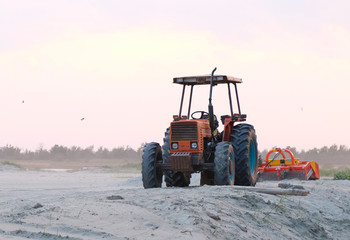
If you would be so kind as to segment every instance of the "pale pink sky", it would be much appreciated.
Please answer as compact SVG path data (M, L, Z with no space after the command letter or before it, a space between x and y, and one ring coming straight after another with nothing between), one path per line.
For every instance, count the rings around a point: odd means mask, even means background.
M48 148L55 144L85 147L92 145L111 148L128 145L136 149L143 142L162 141L164 130L168 127L173 115L178 113L181 87L171 83L173 77L186 75L207 74L216 66L219 74L226 74L242 78L244 82L239 88L242 111L248 115L248 123L255 125L260 150L278 146L292 146L303 149L341 144L350 146L350 14L350 1L303 1L299 0L287 1L204 1L115 1L15 0L10 1L0 0L0 76L1 90L0 147L7 144L34 150L41 146ZM218 116L229 113L225 88L222 95L219 87L215 87L213 95L214 111ZM200 87L194 94L194 110L207 110L208 88Z

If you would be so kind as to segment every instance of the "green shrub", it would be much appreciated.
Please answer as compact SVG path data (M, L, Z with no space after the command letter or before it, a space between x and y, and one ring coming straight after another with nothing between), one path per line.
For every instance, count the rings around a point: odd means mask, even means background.
M18 164L8 161L7 161L0 162L4 165L6 165L16 167L16 168L23 169L23 167Z
M346 169L344 170L339 171L335 173L334 174L334 180L350 180L350 169Z

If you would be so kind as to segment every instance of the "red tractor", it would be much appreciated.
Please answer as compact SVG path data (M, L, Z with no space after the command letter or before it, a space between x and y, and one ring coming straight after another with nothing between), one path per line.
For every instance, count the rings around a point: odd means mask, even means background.
M257 139L254 127L251 125L242 123L238 124L237 123L246 121L246 115L241 113L237 89L237 83L243 83L241 79L224 75L214 75L215 68L210 75L202 76L179 77L172 79L174 83L183 85L179 114L173 116L173 120L165 133L163 146L161 147L159 143L153 142L146 144L142 158L142 179L144 188L152 188L161 187L164 174L164 180L167 187L184 187L189 186L192 173L201 173L201 185L240 185L255 186L257 179L258 167L257 154ZM213 86L225 84L228 89L228 93L230 114L221 116L221 120L224 127L222 132L218 131L218 121L213 109L212 100L212 92ZM191 113L191 108L193 88L197 85L209 85L210 89L208 111L196 111ZM186 87L190 87L190 92L187 116L182 114L183 103ZM234 86L236 97L237 113L234 113L231 95L231 86Z

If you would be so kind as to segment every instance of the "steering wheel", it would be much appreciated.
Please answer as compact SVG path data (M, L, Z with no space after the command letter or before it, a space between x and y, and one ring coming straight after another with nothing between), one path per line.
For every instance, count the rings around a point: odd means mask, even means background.
M209 117L209 113L204 111L196 111L191 114L192 119L208 119ZM195 115L197 114L200 113L200 117L196 117Z

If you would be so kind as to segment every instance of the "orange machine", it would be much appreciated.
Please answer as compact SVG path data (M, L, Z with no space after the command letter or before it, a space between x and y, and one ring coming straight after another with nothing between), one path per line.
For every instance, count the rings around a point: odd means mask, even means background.
M201 185L248 185L253 187L256 183L258 174L257 147L257 138L254 126L242 122L246 121L247 115L241 113L237 85L242 83L242 79L225 75L214 75L216 67L210 75L199 75L173 78L173 83L182 85L182 92L179 113L173 116L173 120L165 132L162 146L156 142L147 143L144 148L142 158L142 179L144 188L154 188L162 186L163 178L167 187L185 187L189 186L192 173L201 173ZM219 121L214 112L212 101L212 94L214 86L227 87L228 98L226 112L223 112L220 118L223 126L223 130L219 129ZM209 86L209 98L208 111L191 111L193 92L196 86ZM189 87L189 98L187 114L183 114L183 105L186 91ZM206 106L206 101L197 100L195 106L199 107L203 102ZM231 90L234 86L234 99L231 95ZM221 93L220 99L225 98ZM220 109L226 109L222 105Z
M259 181L268 180L273 180L292 179L296 178L302 180L314 180L320 178L319 168L318 164L314 161L301 161L297 158L295 158L292 152L286 149L276 148L268 152L266 156L266 162L261 164L258 168L259 176ZM269 158L272 153L275 153L272 159ZM287 153L290 158L285 157ZM283 158L276 158L280 156Z

